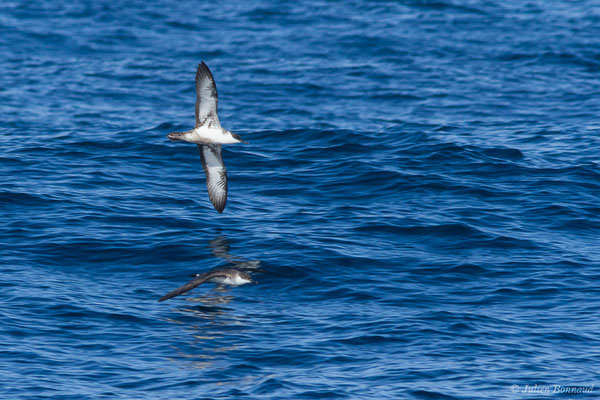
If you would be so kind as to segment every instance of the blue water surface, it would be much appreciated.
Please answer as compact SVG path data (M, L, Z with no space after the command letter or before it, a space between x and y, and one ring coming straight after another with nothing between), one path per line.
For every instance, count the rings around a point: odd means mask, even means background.
M600 3L590 0L489 0L322 1L198 2L184 1L110 2L49 0L0 2L0 390L3 399L243 399L526 399L526 386L594 385L592 396L599 394L600 330ZM229 201L222 216L210 204L196 145L169 142L165 134L194 126L194 73L200 60L209 64L219 88L221 124L250 142L223 149L229 177ZM159 297L188 281L191 274L246 262L271 273L254 274L259 283L225 290L206 284L183 296L158 304Z

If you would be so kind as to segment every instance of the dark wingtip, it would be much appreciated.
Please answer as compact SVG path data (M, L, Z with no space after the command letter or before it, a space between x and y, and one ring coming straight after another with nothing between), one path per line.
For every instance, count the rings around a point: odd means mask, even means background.
M170 292L165 295L158 300L158 302L162 302L170 299L177 296L178 295L182 293L177 293L178 289L175 290Z
M162 302L170 299L177 296L172 295L172 294L173 293L168 293L168 294L159 299L158 302Z
M201 61L200 65L199 63L198 66L199 71L200 69L205 70L209 70L208 66L207 65L204 61Z
M218 211L219 214L222 214L226 206L226 202L222 203L224 204L214 204L213 202L213 205L216 211Z

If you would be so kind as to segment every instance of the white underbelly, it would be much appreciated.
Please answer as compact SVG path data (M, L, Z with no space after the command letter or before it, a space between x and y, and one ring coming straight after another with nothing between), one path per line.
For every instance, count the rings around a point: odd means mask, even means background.
M210 279L210 282L215 283L221 285L238 286L243 284L247 282L245 281L244 281L236 277L236 278L232 279L229 277L215 277Z
M232 143L232 138L229 137L230 135L225 134L221 128L215 129L211 129L206 127L202 127L194 130L191 135L191 139L196 143L203 144L225 144Z

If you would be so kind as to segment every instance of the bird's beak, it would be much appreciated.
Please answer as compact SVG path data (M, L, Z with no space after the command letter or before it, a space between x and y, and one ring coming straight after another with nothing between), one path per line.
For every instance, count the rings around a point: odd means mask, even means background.
M258 282L254 280L252 280L250 281L256 285L258 284Z

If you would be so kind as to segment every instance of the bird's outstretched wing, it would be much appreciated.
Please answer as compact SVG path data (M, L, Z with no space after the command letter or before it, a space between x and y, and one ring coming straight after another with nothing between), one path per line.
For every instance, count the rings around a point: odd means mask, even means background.
M206 273L200 274L196 277L184 285L170 292L158 300L160 302L167 300L187 292L202 284L208 280L217 277L226 277L227 275L217 270L218 271L211 271Z
M218 98L217 89L212 74L207 66L203 61L198 66L196 74L195 82L197 98L195 108L195 114L196 120L195 127L197 128L205 125L210 128L219 128L220 124L217 111L218 107Z
M206 181L208 190L209 198L216 210L220 213L222 213L226 205L227 199L227 172L222 158L221 145L207 145L198 145L201 157L202 164L206 177Z

